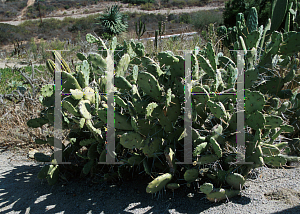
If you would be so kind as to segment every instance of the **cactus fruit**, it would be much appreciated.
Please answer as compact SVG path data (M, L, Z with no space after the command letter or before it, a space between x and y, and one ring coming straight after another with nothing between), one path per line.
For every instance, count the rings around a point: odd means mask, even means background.
M164 174L160 176L159 176L153 180L153 181L149 183L146 189L147 194L148 193L152 193L152 194L157 192L161 190L167 183L171 181L172 177L173 176L169 173L165 173L167 174Z
M245 182L245 178L241 175L237 173L231 173L226 176L226 182L235 189L237 190L241 190Z

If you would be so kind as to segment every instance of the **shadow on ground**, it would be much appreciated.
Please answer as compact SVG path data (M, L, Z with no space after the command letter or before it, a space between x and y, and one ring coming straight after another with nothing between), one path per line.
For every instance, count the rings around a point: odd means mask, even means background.
M296 207L291 208L278 212L272 213L275 214L291 214L300 213L300 205L298 206L294 206Z
M0 212L5 213L13 212L14 213L63 213L67 214L82 213L178 213L200 213L212 207L218 206L223 203L217 203L213 204L207 201L204 194L197 192L196 188L183 186L175 192L174 197L172 192L168 191L154 197L146 193L147 180L141 180L125 181L119 185L110 185L106 183L102 183L94 184L85 180L74 180L64 184L61 180L53 186L49 186L46 181L41 181L36 177L42 165L24 165L22 166L9 166L1 167L0 198ZM246 204L250 203L250 198L237 196L230 201L239 204Z

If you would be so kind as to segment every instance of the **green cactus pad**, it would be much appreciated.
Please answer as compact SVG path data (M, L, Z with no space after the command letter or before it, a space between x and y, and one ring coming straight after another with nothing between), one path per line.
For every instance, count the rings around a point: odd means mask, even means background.
M259 74L258 69L251 68L251 69L246 70L245 73L245 89L247 89L253 86L254 86L254 82L258 79Z
M207 142L204 142L200 144L196 146L196 147L193 152L193 156L196 156L194 157L199 156L200 156L202 152L203 153L207 148Z
M213 139L218 140L218 139L221 135L222 137L223 129L222 125L218 124L214 126L211 131L211 138L215 138Z
M135 154L137 155L134 155L129 158L127 159L129 160L127 160L129 164L133 166L140 165L143 161L143 157L141 155Z
M207 57L212 68L215 70L217 69L216 57L215 54L212 43L210 42L208 42L206 46L206 51Z
M169 107L162 110L158 116L159 122L166 132L170 132L173 131L173 127L174 127L177 120L181 113L181 108L179 100L177 97L173 97L171 101L173 101L172 102Z
M125 104L125 101L118 95L114 95L115 100L116 104L125 109L127 109L128 106L126 102Z
M153 102L151 103L149 103L146 108L146 116L147 118L151 118L152 114L152 113L157 106L158 108L158 104Z
M88 120L89 120L93 117L92 116L90 112L90 101L88 100L80 100L78 106L79 111L82 117L83 117Z
M277 94L281 90L284 85L283 79L279 77L272 77L266 82L256 88L263 93L273 94Z
M115 87L126 90L131 90L132 88L132 86L125 77L121 76L116 76L114 79L114 83Z
M162 52L158 53L158 59L160 63L160 65L171 65L175 63L178 63L179 61L179 59L174 56L172 52L168 51L164 52Z
M145 48L143 44L144 43L138 42L140 43L136 43L134 50L138 57L142 57L145 56Z
M37 152L37 153L34 154L34 159L39 162L50 162L51 161L51 157L42 153Z
M180 186L180 184L176 183L169 183L165 186L169 189L174 190L179 188Z
M92 160L99 157L99 154L97 150L97 147L99 143L97 142L95 143L94 143L89 147L87 156L88 156L90 160Z
M70 89L77 89L82 90L82 89L75 77L71 75L71 74L64 71L63 70L61 75L62 79L62 93L68 94L72 93L70 91Z
M280 125L281 130L285 132L293 132L294 131L294 127L291 125Z
M44 166L43 166L41 170L39 172L37 176L39 179L44 179L48 176L49 168L50 170L50 165L46 165Z
M199 170L194 168L195 169L189 169L185 171L184 176L185 181L187 181L189 183L193 182L197 179L199 174Z
M49 122L50 121L46 118L33 118L35 119L31 119L27 121L27 126L32 128L36 128L41 127L45 124Z
M265 100L263 94L257 91L253 91L245 90L245 112L246 114L250 114L256 111L261 111L263 108L265 104Z
M103 138L101 130L94 127L91 121L92 120L86 119L86 125L90 132L91 132L98 142L103 142Z
M69 102L65 100L63 101L62 102L62 108L65 109L70 113L75 116L78 117L80 116L80 114L76 108Z
M246 25L250 34L255 31L257 30L258 26L258 16L257 11L255 7L252 7L249 12L247 19Z
M59 177L59 165L50 165L48 172L47 179L47 181L49 185L53 185L58 181Z
M292 81L295 77L296 73L296 69L293 67L288 74L284 77L283 82L286 83Z
M201 55L197 55L198 61L199 61L199 65L209 76L214 77L215 77L215 71L209 62Z
M282 156L278 156L278 155L276 156L269 156L263 157L265 164L276 167L281 167L286 164L287 160L287 159Z
M279 125L282 125L283 121L281 117L277 116L272 116L274 115L270 116L266 115L265 118L265 128L270 129L276 128L281 126Z
M220 118L225 117L223 118L227 118L227 115L226 110L224 106L221 102L214 102L210 100L207 101L207 106L210 110L212 114L213 113L215 117Z
M146 189L146 192L149 193L155 193L161 190L167 183L171 181L172 177L173 176L169 173L165 173L167 174L164 174L160 176L159 176L153 180L153 181L149 183Z
M42 86L41 91L41 95L44 97L51 97L53 95L54 91L54 85L51 85L50 84Z
M266 121L264 116L261 112L257 111L254 112L246 118L245 123L250 127L257 130L261 128L264 128L264 125Z
M149 103L147 100L140 100L142 101L137 101L132 104L134 104L134 108L137 114L144 115L146 114L146 109Z
M243 186L245 182L245 178L240 174L236 173L232 173L228 174L226 178L226 182L235 189L238 190L240 190Z
M205 104L205 106L210 98L209 93L204 87L200 86L197 85L192 88L192 93L198 93L192 95L192 99L195 99L197 104Z
M213 138L210 138L210 144L212 147L215 153L219 158L222 157L222 150L220 146L217 141Z
M153 138L148 138L144 141L143 152L144 153L146 157L157 157L159 152L162 151L163 143L164 143L164 139L157 137Z
M238 190L231 190L227 189L217 188L218 189L214 189L211 193L207 194L207 199L211 202L218 202L238 195L241 192Z
M209 183L204 183L204 184L200 186L200 191L207 195L207 194L211 193L214 187L213 188L213 184Z
M99 70L106 69L107 69L107 63L106 59L103 58L100 54L94 53L93 54L89 54L89 56L87 58L88 62L91 63L92 68L96 70L101 69ZM103 72L100 73L103 74Z
M158 64L152 59L148 57L143 57L141 58L143 66L146 68L147 68L147 72L151 74L157 78L163 74L163 72L160 68Z
M199 161L198 159L197 164L201 164L199 165L211 163L217 161L219 158L215 155L209 154L211 155L204 155L200 156Z
M77 55L78 59L82 61L87 60L86 56L82 53L79 52L75 55Z
M81 100L83 96L83 92L81 90L77 89L73 90L74 89L70 89L71 95L72 98L76 100Z
M280 150L274 145L263 143L262 143L261 147L263 154L267 156L276 155L280 154Z
M147 72L140 72L138 76L138 78L137 82L140 88L148 95L157 101L160 101L162 94L162 89L160 88L158 80L151 74Z
M212 202L218 202L222 200L226 199L225 189L221 188L216 188L208 194L206 195L208 196L206 196L209 201Z
M121 145L129 149L140 148L144 146L144 142L142 136L139 134L135 132L128 132L121 135L120 140Z
M281 99L290 99L293 95L293 93L291 89L285 89L287 90L282 90L278 92L277 96Z
M88 174L91 170L93 167L95 163L94 164L94 160L91 160L85 164L82 170L82 171L84 174Z
M118 76L124 76L128 68L130 61L130 56L128 54L124 54L120 60L115 70L115 75Z

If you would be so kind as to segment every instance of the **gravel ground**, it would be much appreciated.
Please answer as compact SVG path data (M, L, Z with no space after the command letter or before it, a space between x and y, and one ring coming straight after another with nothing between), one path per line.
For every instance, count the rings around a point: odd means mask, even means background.
M89 179L81 180L74 180L67 182L59 181L55 186L48 186L47 181L42 181L37 178L37 174L42 166L27 158L27 153L17 149L4 151L0 152L0 162L2 166L0 170L0 213L63 213L67 214L82 213L110 213L114 214L119 213L187 213L235 213L239 214L248 213L300 213L300 173L299 168L283 169L271 169L264 167L255 169L252 174L251 178L245 183L245 189L241 191L241 196L231 198L229 202L217 203L211 203L206 199L204 194L199 192L196 184L189 188L184 185L173 193L168 191L154 197L146 193L145 189L149 180L146 178L141 178L131 181L125 181L121 184L117 185L112 185L105 183L92 183Z

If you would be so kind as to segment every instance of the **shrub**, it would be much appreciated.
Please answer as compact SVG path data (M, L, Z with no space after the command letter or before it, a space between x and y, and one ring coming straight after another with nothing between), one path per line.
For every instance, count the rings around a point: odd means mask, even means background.
M224 22L224 23L227 27L230 26L234 26L236 23L236 15L239 13L244 13L245 18L247 18L249 11L252 7L256 7L258 14L259 24L261 24L265 25L265 24L270 16L271 10L271 0L231 0L225 3L225 10L223 14Z
M215 10L210 10L206 11L201 11L192 14L192 23L195 28L195 29L200 31L205 29L210 23L215 23L217 26L223 23L222 13Z
M155 3L155 0L123 0L123 3L138 4Z

